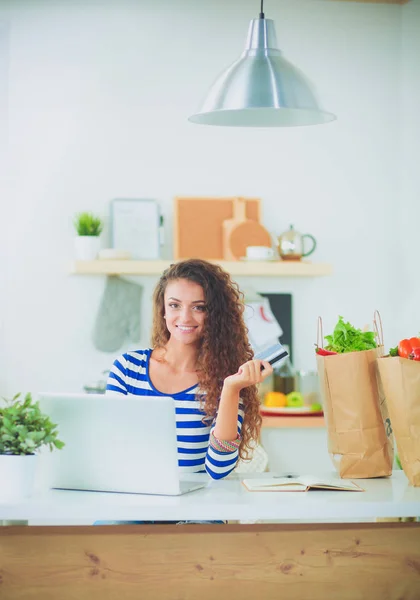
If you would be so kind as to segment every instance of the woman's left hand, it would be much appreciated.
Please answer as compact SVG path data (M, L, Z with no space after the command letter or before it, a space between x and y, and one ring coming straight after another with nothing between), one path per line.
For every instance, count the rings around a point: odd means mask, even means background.
M255 359L245 363L239 367L238 372L225 378L224 383L224 387L225 387L239 391L252 385L255 385L261 382L267 377L272 374L273 370L272 366L266 361Z

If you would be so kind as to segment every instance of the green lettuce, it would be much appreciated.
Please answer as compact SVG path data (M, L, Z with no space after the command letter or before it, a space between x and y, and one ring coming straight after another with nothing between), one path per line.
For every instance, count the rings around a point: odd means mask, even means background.
M332 335L324 336L327 343L326 350L340 353L369 350L377 347L377 344L375 340L376 334L370 331L363 332L359 329L354 328L349 322L345 323L342 316L340 316Z

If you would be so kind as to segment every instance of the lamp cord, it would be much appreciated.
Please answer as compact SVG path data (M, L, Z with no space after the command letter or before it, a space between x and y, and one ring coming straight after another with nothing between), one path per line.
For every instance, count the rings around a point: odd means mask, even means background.
M259 17L260 19L264 19L265 17L264 18L263 5L263 0L261 0L261 5Z

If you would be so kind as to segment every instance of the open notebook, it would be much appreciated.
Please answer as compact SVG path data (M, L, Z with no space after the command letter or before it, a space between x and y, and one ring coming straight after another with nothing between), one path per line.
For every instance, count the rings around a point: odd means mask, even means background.
M344 481L341 479L322 479L311 476L302 476L294 478L282 477L273 476L273 477L262 479L244 479L241 483L250 491L285 492L304 492L313 489L348 491L365 491L353 481Z

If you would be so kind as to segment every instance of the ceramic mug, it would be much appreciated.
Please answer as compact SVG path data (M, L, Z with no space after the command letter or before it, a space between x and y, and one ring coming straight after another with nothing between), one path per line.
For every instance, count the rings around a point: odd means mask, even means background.
M274 249L270 247L266 246L248 246L246 249L246 260L269 260L274 258Z

